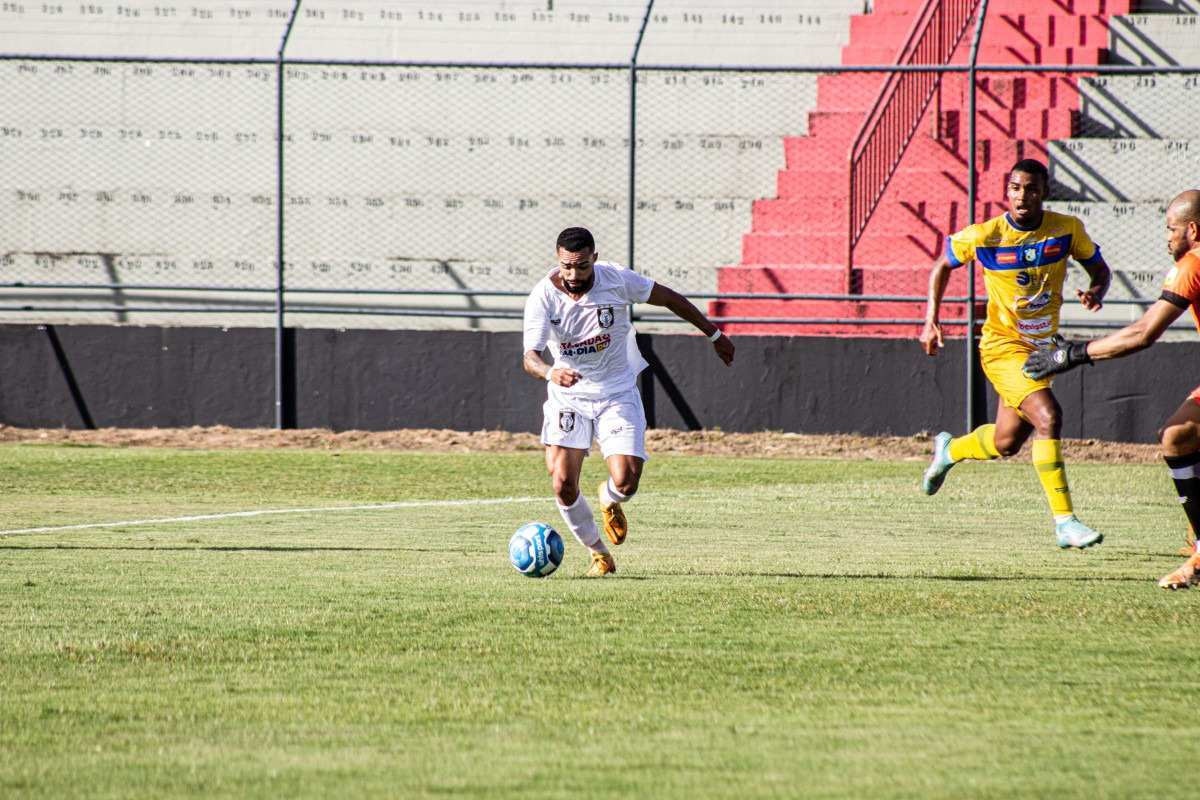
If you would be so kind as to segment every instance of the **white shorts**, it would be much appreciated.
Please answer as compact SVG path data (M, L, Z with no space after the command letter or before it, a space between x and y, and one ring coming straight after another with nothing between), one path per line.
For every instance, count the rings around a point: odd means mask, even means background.
M640 395L635 387L602 400L549 397L543 406L544 416L541 439L543 445L555 445L589 451L593 439L598 441L603 456L628 455L647 460L644 443L646 426L644 410Z

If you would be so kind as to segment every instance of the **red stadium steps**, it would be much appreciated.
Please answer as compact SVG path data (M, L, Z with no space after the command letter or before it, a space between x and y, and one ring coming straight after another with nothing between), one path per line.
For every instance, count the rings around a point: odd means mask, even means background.
M1109 16L1131 13L1137 0L990 0L988 8L989 23L998 16L1020 14L1045 16L1050 13L1061 16L1090 15L1102 15ZM919 10L923 4L922 0L874 0L874 13L878 15L912 14Z
M868 296L886 294L925 296L928 288L930 272L928 263L908 266L863 266L861 273L862 293ZM946 297L964 297L967 293L968 272L964 267L951 271L951 277L947 286ZM982 298L984 294L983 271L976 266L976 298Z
M798 231L833 233L844 236L846 232L847 220L844 200L834 203L819 197L809 196L754 201L751 234L794 233ZM910 194L908 200L899 199L905 195L892 192L886 196L881 206L880 219L869 227L871 235L904 236L928 232L941 236L947 231L960 229L966 223L966 203L945 204L940 202L931 203ZM1000 186L1003 180L999 172L989 185ZM924 186L934 186L933 177ZM838 260L844 266L844 257Z
M739 294L750 293L775 294L844 294L847 283L847 272L845 266L811 267L798 267L786 265L772 266L759 266L751 268L731 267L721 270L718 280L718 292Z
M1053 138L1068 138L1074 134L1079 110L1070 108L1048 108L990 109L980 107L977 116L977 135L982 138L1015 137L1044 139ZM809 114L809 137L824 141L843 140L852 143L861 127L865 115L861 112L845 111L818 111ZM927 129L932 131L933 126L931 121ZM965 136L965 125L961 133Z
M1038 109L1059 108L1077 109L1079 102L1078 80L1081 74L1055 75L1029 73L1020 75L1004 74L984 76L978 80L976 102L979 109L998 108L1011 109L1034 108ZM942 98L944 104L965 109L968 103L968 87L964 80L943 83Z
M886 203L890 199L900 202L906 197L915 202L919 199L928 202L937 198L938 193L966 193L968 186L967 166L956 164L953 168L907 169L896 173L888 184L881 202ZM816 186L827 190L832 187L848 190L848 171L786 170L777 174L776 183L779 200L799 199L812 194ZM1014 160L996 162L996 169L978 173L976 187L985 190L989 196L994 196L1005 187L1007 174L1005 170ZM844 230L848 222L843 212L840 226L834 225L836 230ZM872 220L871 226L886 225L885 220ZM757 221L752 219L752 229L759 229Z
M743 263L832 264L846 261L846 232L770 232L750 233L743 236L742 247ZM855 253L856 262L872 264L923 264L927 270L943 251L945 234L939 231L926 230L913 226L910 233L903 235L884 235L868 232L858 243Z
M980 47L978 63L995 65L1082 64L1097 64L1107 57L1107 49L1098 47L1051 47L1031 44L1024 41L1002 46L992 45ZM873 65L894 63L899 47L851 44L843 47L841 60L843 65ZM961 48L949 63L966 64L969 54Z
M978 78L977 107L982 110L1041 109L1064 108L1074 110L1078 108L1079 96L1077 85L1078 75L1048 75L1031 73L1015 75L1002 73ZM863 113L874 104L883 81L882 77L867 72L818 75L818 108L822 111ZM940 93L944 109L966 108L968 100L967 83L961 76L949 75L942 82Z
M1028 13L989 13L988 39L1011 37L1044 47L1107 48L1110 28L1108 17L1098 14L1073 17Z
M964 117L969 95L963 76L947 75L855 249L855 270L846 269L848 156L852 143L887 76L879 74L852 73L817 77L817 110L810 114L808 135L784 138L785 163L776 178L776 197L754 202L750 229L743 237L741 263L718 271L718 291L729 294L894 295L910 299L894 302L865 299L829 300L725 299L709 306L714 318L811 318L816 324L723 323L729 332L825 335L917 336L925 305L910 298L925 296L930 264L943 253L945 235L966 225L967 129ZM977 220L1003 211L1003 188L1009 166L1024 157L1048 161L1049 141L1068 138L1078 132L1080 75L1003 74L980 75L977 96ZM1130 12L1130 0L991 0L980 61L988 64L1096 64L1105 59L1110 15ZM843 64L891 64L908 35L922 0L876 0L874 14L852 17L850 42L843 49ZM966 294L965 272L955 271L947 296ZM968 35L950 61L966 63ZM963 318L961 303L947 307L943 318ZM885 320L910 320L891 326Z
M901 170L932 170L966 174L966 131L959 131L958 135L935 139L929 136L918 136L910 145L900 166ZM813 168L848 169L848 150L853 140L822 140L806 137L789 137L784 140L785 162L783 172ZM1046 159L1048 152L1046 141L1039 139L1013 138L996 139L982 138L977 141L978 169L982 172L1005 169L1015 161L1027 157ZM924 127L933 128L931 117L927 115Z
M1099 15L1087 15L1075 17L1046 14L1043 7L1042 13L998 13L990 8L984 41L1011 40L1042 48L1105 48L1108 44L1109 21L1107 17ZM876 46L902 46L908 37L909 27L898 22L897 15L878 13L867 15L857 15L851 18L851 42L871 42Z

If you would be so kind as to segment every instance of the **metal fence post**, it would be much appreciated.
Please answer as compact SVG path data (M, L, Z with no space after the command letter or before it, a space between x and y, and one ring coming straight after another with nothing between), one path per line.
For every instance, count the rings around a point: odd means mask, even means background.
M295 0L277 54L276 159L277 181L276 214L276 243L277 253L276 266L274 364L275 402L275 429L283 429L295 417L287 391L286 378L287 349L285 340L284 315L285 264L284 179L284 105L285 101L284 84L284 55L297 14L302 0Z
M969 53L968 86L968 180L967 217L969 226L976 222L976 188L978 176L977 164L976 83L976 70L978 50L987 11L988 0L982 0L978 14ZM975 264L971 263L968 270L967 306L966 313L967 328L966 337L966 430L973 430L981 421L977 412L982 403L982 387L977 379L977 366L978 356L975 330L976 322L975 309L976 299Z
M647 0L643 17L630 59L629 70L630 91L629 132L628 214L627 243L627 265L631 270L635 269L636 164L637 130L637 100L636 96L637 76L637 59L654 2L654 0Z

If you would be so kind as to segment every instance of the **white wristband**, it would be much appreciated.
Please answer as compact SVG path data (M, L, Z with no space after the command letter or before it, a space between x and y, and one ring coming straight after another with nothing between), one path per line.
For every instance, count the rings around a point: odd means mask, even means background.
M554 368L552 365L545 373L545 380L548 382L552 382L552 372Z
M719 328L708 337L710 341L715 342L723 335Z

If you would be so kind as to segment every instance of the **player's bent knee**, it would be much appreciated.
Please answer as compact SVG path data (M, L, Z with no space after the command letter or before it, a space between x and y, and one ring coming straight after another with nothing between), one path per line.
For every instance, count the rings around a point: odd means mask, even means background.
M1180 455L1194 452L1200 448L1200 432L1195 424L1191 423L1165 426L1160 432L1160 440L1163 451L1169 455Z
M1061 415L1057 409L1048 409L1047 412L1041 415L1036 419L1032 421L1036 438L1049 439L1056 439L1060 438L1061 432Z
M553 483L554 492L556 497L561 504L568 506L574 504L579 495L579 484L577 480L555 476Z
M613 481L614 486L619 493L627 497L631 497L637 492L639 485L639 480L637 476L630 475L618 480Z
M1009 457L1019 453L1024 442L1024 437L1006 436L995 436L994 442L997 452L1002 457Z

